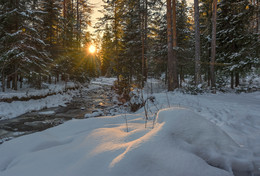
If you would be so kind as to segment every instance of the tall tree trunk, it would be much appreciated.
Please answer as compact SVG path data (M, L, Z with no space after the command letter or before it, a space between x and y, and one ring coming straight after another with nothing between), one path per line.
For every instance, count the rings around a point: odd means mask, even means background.
M259 35L258 40L259 42L260 40L260 0L258 0L257 4L258 8L258 13L257 11L258 18L257 22L258 32L258 37Z
M168 91L172 91L174 90L173 81L173 66L172 62L173 58L173 42L172 25L172 13L171 0L167 0L167 34L168 52Z
M211 78L211 86L214 90L215 88L215 70L214 65L215 65L216 49L216 27L217 11L217 0L213 0L212 7L212 35L211 52L211 62L210 64L211 68L210 66Z
M148 31L148 0L145 0L145 32L144 30L145 36L145 44L144 42L145 50L145 54L147 51L148 43L147 39ZM145 81L147 80L148 68L147 60L147 56L145 56L145 64L144 62L145 66Z
M65 20L66 17L66 0L63 0L63 16Z
M231 89L234 89L234 74L232 70L231 73Z
M207 78L208 82L208 86L212 85L211 84L211 79L210 74L211 76L210 70L210 66L207 67L208 73Z
M142 38L142 87L144 87L144 83L147 79L147 59L145 55L146 54L147 42L147 22L148 18L147 15L148 11L147 6L147 0L143 1L143 12L141 16L141 20L142 36L141 34Z
M52 82L52 77L49 73L48 79L48 83L51 84Z
M239 85L239 73L237 71L235 74L235 87L238 87Z
M2 92L5 92L5 75L3 70L2 75Z
M23 77L21 73L20 75L20 79L19 77L20 85L20 90L23 86Z
M67 28L66 19L67 14L66 9L66 0L63 0L63 24L64 26L63 25L64 28L63 30L64 32L63 36L64 34L67 38L67 34L66 29ZM63 47L65 47L66 43L66 39L63 38Z
M10 82L11 84L11 76L7 76L7 88L10 89L11 87Z
M60 76L58 72L56 74L57 82L61 81L60 80Z
M208 76L208 87L210 87L211 83L211 75L210 68L211 68L210 64L208 66L207 64L207 69L208 73L207 78ZM208 56L207 60L209 64L210 62L211 54L211 48L210 50L211 44L212 43L208 42Z
M145 45L144 47L145 43L145 39L144 28L145 19L144 10L145 9L138 8L143 11L142 12L141 14L140 12L140 16L141 20L140 19L141 25L141 33L142 49L142 88L144 87L145 77ZM143 8L144 8L144 0L143 2ZM139 6L140 8L140 3Z
M14 90L18 90L18 78L17 80L18 76L18 66L19 65L15 64L15 71L13 77L13 88Z
M73 10L74 6L74 2L75 1L71 0L71 14L73 17L70 18L73 18L69 20L71 21L75 20L74 19L74 9ZM70 22L72 23L71 28L70 35L71 33L71 40L73 41L74 30L73 23L74 22ZM74 20L72 20L72 19L73 19Z
M180 89L182 87L182 83L184 80L183 67L183 65L181 65L180 68Z
M176 21L177 21L176 14L176 0L172 0L172 14L173 20L172 18L173 38L173 58L172 62L173 66L173 83L174 89L179 87L179 82L177 68L177 49L176 51L177 45L177 38Z
M76 4L77 2L77 8L76 6L77 11L76 9L77 17L77 44L79 49L80 47L80 30L79 26L80 24L79 9L79 0L77 0Z
M200 33L199 16L199 5L198 0L194 0L194 11L195 27L195 85L198 85L201 81L201 76L200 69L201 71L200 60Z
M115 39L114 43L116 44L114 44L115 50L115 57L116 65L117 73L116 71L118 84L120 82L119 73L119 66L118 51L118 31L117 29L118 25L117 20L118 20L117 18L118 16L116 3L118 2L116 1L114 1L114 31Z
M38 79L38 88L41 89L42 87L41 88L42 82L42 76L40 72ZM36 79L37 79L37 78L36 77Z
M168 79L168 67L167 62L168 58L165 57L165 80L164 84L167 85Z

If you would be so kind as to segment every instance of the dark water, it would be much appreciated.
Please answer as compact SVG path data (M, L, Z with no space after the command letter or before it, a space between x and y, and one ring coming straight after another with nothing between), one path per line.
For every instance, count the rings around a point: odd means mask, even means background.
M61 107L50 108L38 111L27 113L20 116L16 118L4 120L0 121L0 144L6 141L22 135L29 134L35 132L41 131L51 127L56 126L74 118L82 119L86 113L90 113L94 112L98 109L102 111L104 115L110 115L110 110L117 107L113 101L112 103L112 98L114 94L111 90L109 86L103 86L92 90L82 89L78 95L74 97L72 101L68 103L66 107Z

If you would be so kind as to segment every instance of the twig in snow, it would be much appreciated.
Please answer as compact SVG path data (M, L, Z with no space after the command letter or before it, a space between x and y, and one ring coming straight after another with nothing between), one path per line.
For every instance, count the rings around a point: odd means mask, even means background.
M153 123L152 130L154 128L155 122L157 115L158 112L156 112L153 119Z
M145 101L143 95L143 90L141 90L141 95L142 101L144 105L143 108L144 106L145 116L145 129L147 126L148 116L147 107L146 109L147 98Z

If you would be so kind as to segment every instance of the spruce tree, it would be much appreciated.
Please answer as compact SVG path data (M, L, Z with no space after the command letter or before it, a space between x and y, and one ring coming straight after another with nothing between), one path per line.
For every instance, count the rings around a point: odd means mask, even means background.
M119 74L121 75L124 82L129 85L132 83L133 78L135 78L140 86L140 84L142 80L142 40L141 42L142 34L140 16L141 11L140 3L137 1L129 0L127 5L129 6L128 11L125 15L125 21L124 34L122 40L123 48L123 52L119 59L120 61L120 68L122 68L122 72Z
M188 74L190 69L193 68L193 63L191 59L193 55L193 51L192 42L193 42L192 37L191 24L189 23L188 14L188 9L186 0L181 0L177 2L177 42L178 46L177 49L178 63L178 67L180 78L180 82L181 84L183 80L184 82L184 74Z
M38 79L40 74L43 73L49 61L48 52L46 52L45 47L46 46L44 42L41 38L39 34L39 28L35 24L41 24L41 20L40 15L42 12L37 9L34 1L32 2L28 0L18 0L14 1L12 0L10 1L1 1L1 11L3 12L0 18L2 30L0 35L1 49L1 59L4 63L2 69L7 75L7 86L9 87L10 80L12 79L12 88L16 90L18 89L17 85L18 75L25 75L30 76L30 73L35 73L33 74L38 75L36 79Z
M256 54L257 53L256 44L256 36L250 32L249 28L250 24L250 19L253 14L252 6L250 5L248 0L237 0L223 1L225 0L219 2L219 8L220 10L218 14L219 17L217 29L217 40L218 44L217 53L217 61L222 63L225 65L224 70L231 75L231 87L233 87L233 76L236 76L235 82L235 86L239 86L239 79L240 75L246 72L254 64L259 63L259 59Z
M112 60L113 56L113 51L110 49L113 48L113 44L111 30L109 26L107 25L106 25L103 36L101 48L101 54L102 60L101 71L103 76L112 76L114 75L113 70L113 68L115 64L114 60Z

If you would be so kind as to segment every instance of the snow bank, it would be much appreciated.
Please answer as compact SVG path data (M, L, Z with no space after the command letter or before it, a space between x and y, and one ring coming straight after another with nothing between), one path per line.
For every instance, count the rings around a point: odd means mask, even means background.
M38 110L40 110L46 108L61 106L67 106L64 104L72 100L72 98L75 94L75 91L69 91L69 92L62 94L60 94L49 96L48 97L37 100L21 101L14 101L10 103L2 102L0 102L0 120L8 119L9 118L13 118L31 111Z
M226 170L230 172L234 171L245 172L249 172L254 170L254 168L251 157L253 153L248 150L242 148L229 136L220 128L211 122L191 111L183 108L171 108L173 109L164 110L159 112L157 122L160 124L165 124L163 136L168 136L170 140L180 140L179 145L180 148L191 152L200 157L208 163L213 166L219 167Z
M43 132L21 137L4 143L0 147L0 172L2 176L11 176L15 175L24 176L32 175L43 176L49 175L56 176L60 175L69 176L93 175L104 176L111 175L116 176L120 176L124 175L129 176L165 176L171 175L180 176L186 175L201 176L227 176L232 175L232 169L244 171L252 170L252 166L249 158L241 156L241 152L249 152L242 149L224 132L214 124L191 111L183 108L170 108L172 109L162 110L158 113L157 122L154 129L150 129L144 128L142 114L131 115L127 114L129 132L126 132L125 120L123 116L95 118L80 120L73 120L54 128L49 129Z
M104 85L108 85L112 86L117 79L118 78L111 78L99 77L101 78L96 78L90 82L93 84Z
M44 83L44 85L46 88L38 90L38 89L31 88L27 87L25 87L29 85L25 85L24 88L20 89L17 91L11 89L7 89L6 92L0 92L0 99L6 99L14 97L20 98L24 97L41 96L45 96L49 94L54 93L63 92L65 89L72 88L76 87L75 83L71 82L68 82L65 86L65 83L63 82L61 82L57 84L50 84Z
M90 118L81 120L71 120L59 126L40 132L20 137L4 143L0 145L0 176L28 176L32 175L43 176L49 175L54 176L80 176L84 175L95 176L159 176L167 176L171 175L178 176L209 176L260 175L260 92L248 94L207 94L194 96L174 92L153 94L155 102L148 102L147 108L148 116L147 128L145 128L144 112L143 108L132 114L125 114L109 117ZM157 118L153 126L153 117ZM144 98L149 95L145 93Z

